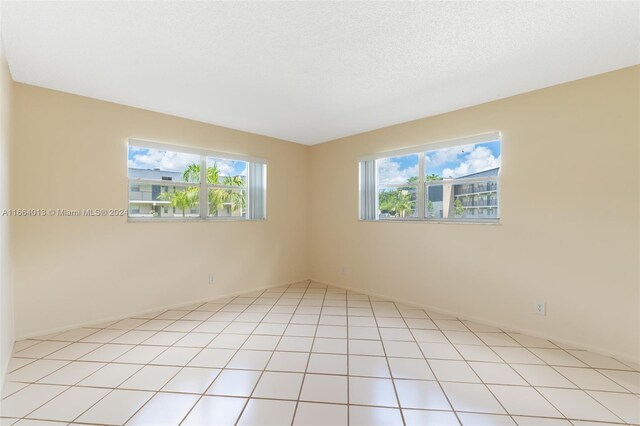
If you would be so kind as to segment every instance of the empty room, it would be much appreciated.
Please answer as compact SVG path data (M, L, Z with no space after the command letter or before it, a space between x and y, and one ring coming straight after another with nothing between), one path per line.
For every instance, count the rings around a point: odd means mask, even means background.
M640 425L640 1L0 1L0 426L94 425L126 426L308 425L561 426Z

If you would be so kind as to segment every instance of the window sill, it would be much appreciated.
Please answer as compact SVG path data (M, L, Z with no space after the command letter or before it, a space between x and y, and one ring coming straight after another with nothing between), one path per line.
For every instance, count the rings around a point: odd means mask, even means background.
M388 222L391 223L418 223L425 224L423 223L433 224L462 225L501 225L501 219L476 221L464 220L438 220L416 219L387 219L367 220L359 219L359 222L384 223Z
M154 218L135 218L127 217L127 223L189 223L198 222L202 223L213 222L257 222L266 221L266 218L262 219L229 218L209 218L205 219L199 218Z

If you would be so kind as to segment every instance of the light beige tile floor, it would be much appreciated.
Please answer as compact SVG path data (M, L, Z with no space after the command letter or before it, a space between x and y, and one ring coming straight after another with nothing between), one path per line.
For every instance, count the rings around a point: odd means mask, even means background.
M300 283L143 316L16 342L1 406L2 425L90 424L95 425L397 425L557 425L640 424L640 377L639 366L581 350L563 347L546 340L494 328L311 282Z

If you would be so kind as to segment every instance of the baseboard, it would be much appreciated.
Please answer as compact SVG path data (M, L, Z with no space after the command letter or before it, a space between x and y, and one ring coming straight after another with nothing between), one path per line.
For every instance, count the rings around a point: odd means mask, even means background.
M9 364L11 360L11 356L13 351L11 350L8 357L7 358L3 360L2 364L0 367L1 368L0 373L0 395L4 395L4 387L6 383L6 376L7 378ZM15 343L16 339L14 338L10 345L12 350Z
M176 304L159 306L151 309L129 313L125 315L121 315L99 319L67 326L54 328L27 334L21 335L15 338L14 342L16 341L48 335L55 333L59 333L83 327L89 327L111 321L117 321L137 316L151 313L163 310L169 310L192 304L210 302L220 299L238 296L244 294L292 284L305 281L311 281L307 278L296 280L271 285L263 286L236 292L226 293L222 295L183 302Z
M570 347L580 350L585 350L606 356L612 357L624 362L625 361L637 364L640 361L635 357L631 355L610 351L579 342L573 341L560 337L547 334L494 321L479 317L467 315L463 313L440 308L434 306L419 304L414 301L408 301L387 295L375 293L361 288L332 283L325 281L311 278L311 281L344 289L354 291L389 300L395 302L442 314L453 316L461 319L475 322L481 324L528 335L548 340Z

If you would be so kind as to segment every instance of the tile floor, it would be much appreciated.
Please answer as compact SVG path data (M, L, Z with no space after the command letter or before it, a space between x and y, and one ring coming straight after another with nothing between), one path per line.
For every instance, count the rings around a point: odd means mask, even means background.
M73 424L112 425L401 425L580 425L640 423L640 366L522 335L311 282L304 282L262 291L17 342L1 406L2 425L50 425Z

